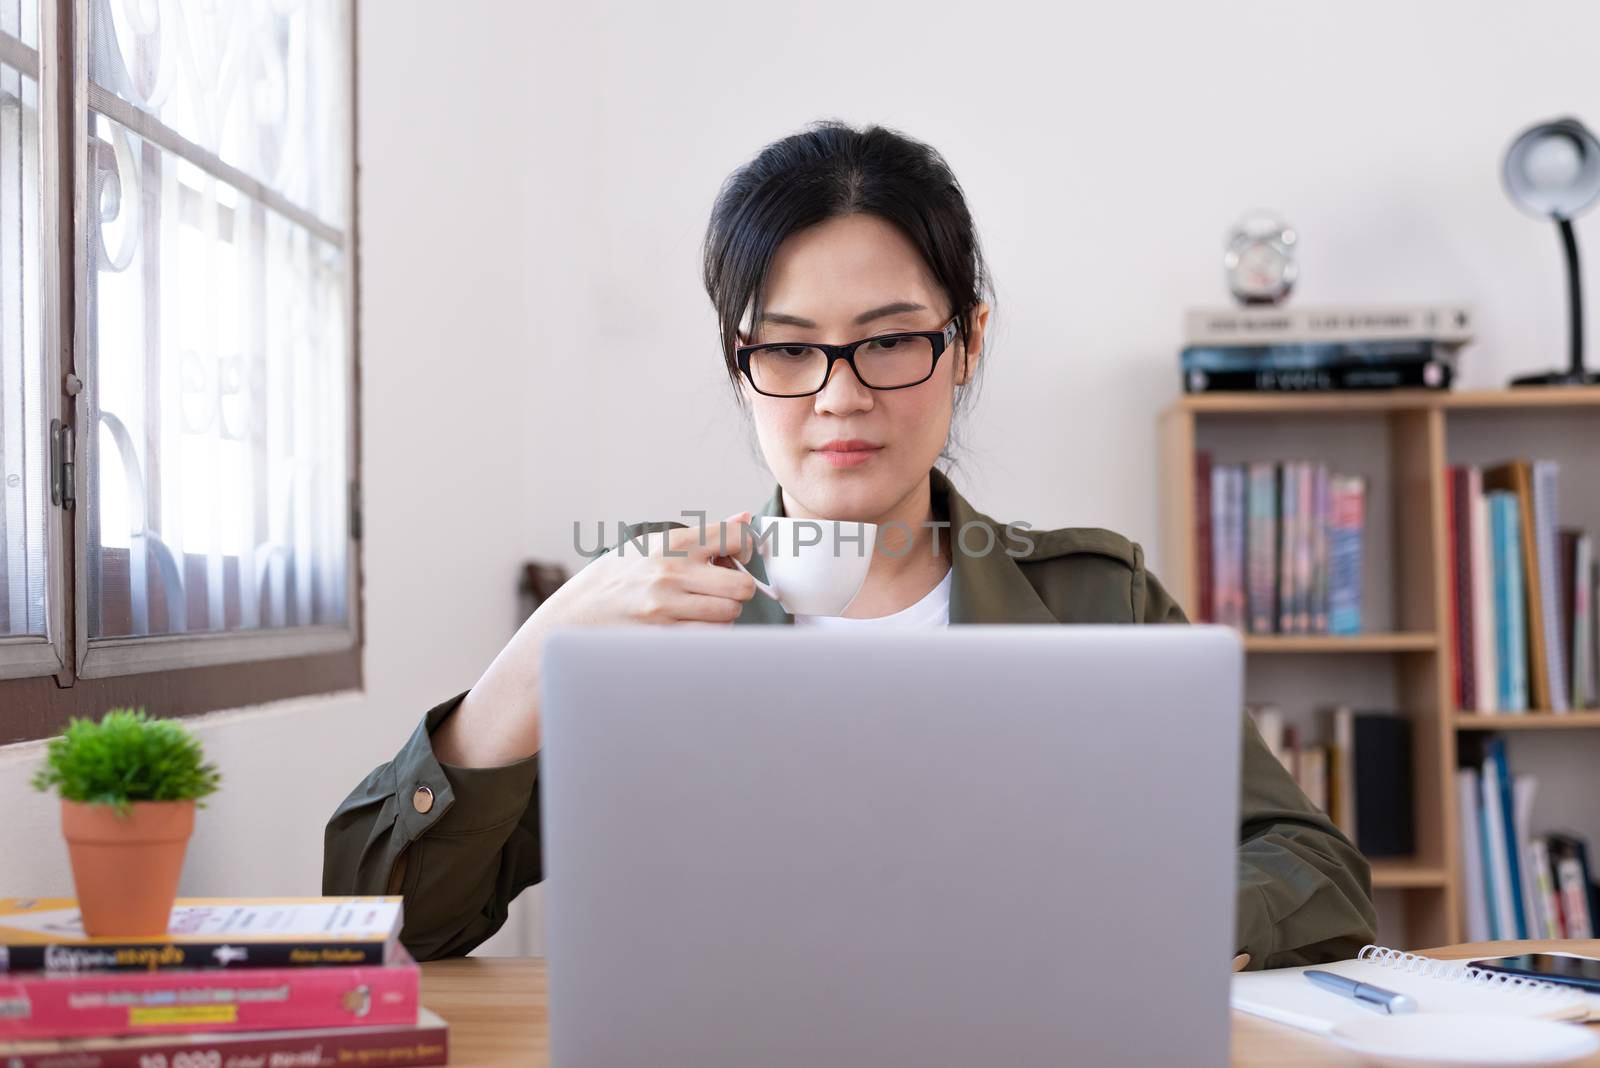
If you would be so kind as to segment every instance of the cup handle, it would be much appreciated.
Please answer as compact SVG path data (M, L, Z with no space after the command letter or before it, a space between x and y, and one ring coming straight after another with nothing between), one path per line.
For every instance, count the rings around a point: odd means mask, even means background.
M758 589L774 601L780 601L774 588L757 578L735 557L728 557L738 569L742 571L753 579Z

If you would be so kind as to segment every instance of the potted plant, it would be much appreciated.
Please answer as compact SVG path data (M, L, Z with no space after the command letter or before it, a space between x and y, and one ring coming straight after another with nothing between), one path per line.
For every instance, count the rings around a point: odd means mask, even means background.
M40 791L60 788L63 834L67 841L78 900L86 933L92 936L146 936L166 933L197 805L216 790L220 777L215 765L205 763L199 741L173 720L147 717L143 709L115 708L97 722L74 717L62 734L49 741L44 763L31 782Z

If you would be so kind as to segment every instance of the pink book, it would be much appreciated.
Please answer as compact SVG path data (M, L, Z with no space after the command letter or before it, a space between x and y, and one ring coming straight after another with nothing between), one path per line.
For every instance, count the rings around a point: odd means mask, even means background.
M427 1068L448 1064L448 1026L438 1015L423 1007L414 1025L383 1025L254 1032L159 1034L42 1040L0 1043L0 1064L8 1068L165 1068L170 1065L192 1068Z
M408 956L401 964L318 968L262 968L233 971L100 972L15 974L0 978L0 1039L64 1038L106 1035L267 1030L400 1024L414 1025L418 1017L419 968Z

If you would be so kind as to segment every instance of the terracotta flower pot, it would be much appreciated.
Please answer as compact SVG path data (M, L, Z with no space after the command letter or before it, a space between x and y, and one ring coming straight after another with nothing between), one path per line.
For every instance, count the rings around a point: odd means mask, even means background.
M188 844L194 825L195 801L134 802L128 815L120 817L111 805L75 802L62 799L62 827L68 846L76 891L86 931L93 936L146 936L166 933Z

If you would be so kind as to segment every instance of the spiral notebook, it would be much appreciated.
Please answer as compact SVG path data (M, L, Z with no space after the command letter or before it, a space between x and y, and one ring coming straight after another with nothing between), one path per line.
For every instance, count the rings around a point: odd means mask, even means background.
M1443 961L1369 945L1355 959L1322 965L1233 974L1230 1000L1232 1008L1305 1030L1326 1034L1345 1021L1370 1018L1374 1010L1305 980L1303 972L1317 968L1413 997L1419 1012L1447 1012L1489 1016L1528 1017L1558 1020L1582 1020L1588 1018L1596 1001L1580 991L1539 980L1490 973L1455 962Z

